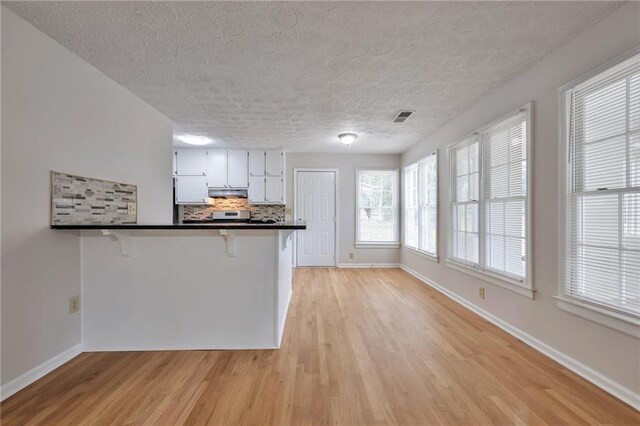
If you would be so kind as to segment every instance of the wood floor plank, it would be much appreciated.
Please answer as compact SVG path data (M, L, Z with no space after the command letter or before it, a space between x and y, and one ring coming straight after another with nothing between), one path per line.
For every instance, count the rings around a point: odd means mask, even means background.
M2 425L70 425L89 424L180 425L222 424L263 425L393 424L402 425L470 424L521 425L596 424L640 425L640 413L465 308L398 269L297 269L294 274L294 290L282 345L280 350L85 353L0 404Z

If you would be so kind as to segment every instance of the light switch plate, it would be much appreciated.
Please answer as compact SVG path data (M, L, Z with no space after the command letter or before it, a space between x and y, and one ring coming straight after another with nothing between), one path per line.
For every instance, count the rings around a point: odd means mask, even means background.
M127 204L127 214L131 215L135 215L137 212L137 207L136 203L130 202L128 203Z

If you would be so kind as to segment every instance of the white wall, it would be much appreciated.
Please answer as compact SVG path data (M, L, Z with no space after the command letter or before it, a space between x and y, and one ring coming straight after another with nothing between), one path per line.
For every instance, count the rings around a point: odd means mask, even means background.
M288 153L286 161L286 201L288 209L294 210L294 196L293 192L294 182L293 169L298 168L339 168L339 187L338 202L339 232L337 243L339 254L338 264L398 264L400 260L400 253L398 248L355 248L355 222L356 180L355 173L357 168L400 168L400 156L391 154L326 154ZM349 253L354 253L354 258L349 260Z
M437 148L441 148L439 230L439 246L442 260L446 251L446 181L449 171L445 147L482 125L493 120L531 100L535 101L533 148L533 206L534 282L537 293L534 301L448 268L443 260L438 265L402 250L402 263L452 292L565 354L575 359L636 393L640 392L640 340L558 309L553 296L557 294L558 280L558 89L557 88L640 44L640 3L628 3L582 34L544 59L527 72L505 86L484 97L470 109L402 155L402 164L409 164ZM480 300L477 295L480 284L486 287L486 300Z
M169 119L34 28L3 6L1 21L2 78L1 181L2 212L1 331L2 385L80 342L81 338L80 313L68 314L68 297L80 294L81 289L79 237L77 233L49 230L50 201L49 170L138 184L138 216L140 222L171 222L172 185L171 180L172 124Z

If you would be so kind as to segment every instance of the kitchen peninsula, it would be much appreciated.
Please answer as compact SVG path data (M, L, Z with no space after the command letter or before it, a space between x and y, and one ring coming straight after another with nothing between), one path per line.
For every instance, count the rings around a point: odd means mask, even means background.
M82 301L84 348L88 351L202 349L272 349L280 346L291 293L292 273L292 233L307 228L303 222L286 222L274 224L235 223L215 223L151 225L130 224L118 225L50 225L63 232L80 232L83 256Z

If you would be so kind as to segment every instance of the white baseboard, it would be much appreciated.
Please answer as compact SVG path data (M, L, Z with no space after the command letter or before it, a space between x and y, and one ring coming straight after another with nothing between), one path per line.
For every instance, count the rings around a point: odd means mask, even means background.
M246 345L224 346L194 346L190 345L182 346L103 346L86 347L83 349L83 353L103 352L153 352L186 351L240 351L263 350L269 350L280 349L272 344L267 344L265 345Z
M400 264L396 263L341 263L336 266L339 268L400 268Z
M638 410L640 410L640 395L591 368L541 341L519 329L454 293L446 288L404 265L400 265L400 268L412 275L424 283L464 306L525 343L607 392Z
M83 348L82 344L77 344L37 366L2 386L0 390L0 400L4 400L24 388L36 381L77 356L83 352Z

